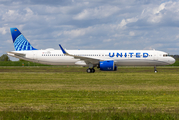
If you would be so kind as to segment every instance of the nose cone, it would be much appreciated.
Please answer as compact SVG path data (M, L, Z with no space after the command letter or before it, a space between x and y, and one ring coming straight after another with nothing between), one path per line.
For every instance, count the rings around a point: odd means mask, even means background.
M168 60L169 64L171 64L175 63L175 59L172 57L170 57L169 62Z

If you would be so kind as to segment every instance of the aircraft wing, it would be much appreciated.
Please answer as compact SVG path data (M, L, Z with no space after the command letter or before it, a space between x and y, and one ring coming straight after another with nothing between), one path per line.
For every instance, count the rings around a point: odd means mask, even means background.
M63 54L74 57L75 59L79 59L85 61L86 64L91 64L89 63L94 64L98 64L100 60L101 59L89 58L91 57L78 56L70 54L68 52L67 53L65 49L63 49L63 48L59 43L59 46L61 49L63 53Z

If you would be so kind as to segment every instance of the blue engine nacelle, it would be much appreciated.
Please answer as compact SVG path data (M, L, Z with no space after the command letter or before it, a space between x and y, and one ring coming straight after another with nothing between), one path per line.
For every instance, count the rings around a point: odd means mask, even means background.
M99 66L97 66L101 69L99 70L106 71L116 71L117 70L117 66L114 65L114 61L110 60L108 61L100 61Z

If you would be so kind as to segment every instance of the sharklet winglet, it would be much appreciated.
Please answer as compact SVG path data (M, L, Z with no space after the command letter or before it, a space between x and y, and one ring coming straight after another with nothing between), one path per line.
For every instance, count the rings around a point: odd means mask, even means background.
M63 48L59 43L59 46L61 49L63 53L64 54L68 54Z

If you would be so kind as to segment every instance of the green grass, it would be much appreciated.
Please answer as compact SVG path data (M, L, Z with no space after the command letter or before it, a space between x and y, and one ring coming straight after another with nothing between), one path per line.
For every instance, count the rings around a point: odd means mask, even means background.
M120 119L150 119L164 119L168 120L173 119L179 119L179 79L179 67L158 67L158 72L156 75L153 71L153 67L119 67L117 72L104 72L96 69L96 73L87 73L85 72L87 68L79 67L56 67L50 66L48 67L0 67L0 119L18 119L22 120L51 119L103 119L107 120Z
M38 63L31 62L25 61L0 61L0 66L49 66L51 65L46 65Z
M80 113L78 112L31 112L27 111L23 112L0 112L0 119L7 120L44 120L48 120L52 119L57 120L172 120L179 119L179 116L176 114L172 114L160 113L152 114L148 112L144 113L145 112L138 112L134 113L128 112L123 112L125 111L118 113L117 112L110 110L112 111L105 113L107 112L85 112L85 111Z

